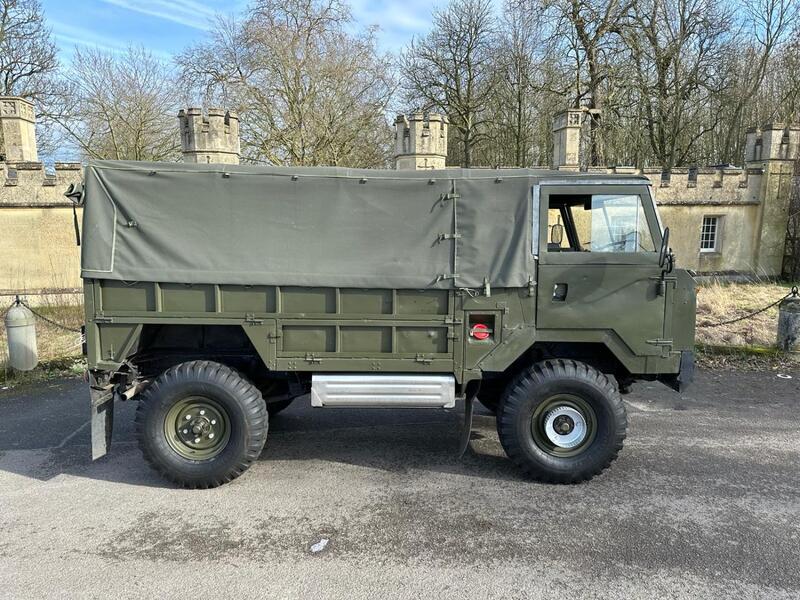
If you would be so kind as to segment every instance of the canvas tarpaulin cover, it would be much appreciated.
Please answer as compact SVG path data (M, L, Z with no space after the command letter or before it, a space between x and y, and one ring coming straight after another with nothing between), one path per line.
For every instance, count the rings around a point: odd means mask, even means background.
M239 165L200 165L112 161L95 161L86 166L84 185L82 272L84 278L185 283L403 288L409 289L495 286L516 287L528 285L535 273L532 253L537 217L531 206L532 173L524 170L500 171L450 169L441 171L407 172L329 168L260 167Z

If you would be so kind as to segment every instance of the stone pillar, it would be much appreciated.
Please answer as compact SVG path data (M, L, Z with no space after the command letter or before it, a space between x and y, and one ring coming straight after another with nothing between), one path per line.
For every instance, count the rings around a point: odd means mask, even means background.
M777 276L781 274L784 252L792 180L794 169L794 163L800 155L800 125L789 126L781 123L769 123L758 129L751 129L746 133L745 160L748 173L761 171L761 179L758 194L759 205L757 217L757 226L754 233L754 271L760 275Z
M237 115L222 109L210 108L205 116L200 108L189 108L178 112L180 126L183 161L187 163L204 163L238 164L240 155L239 122Z
M777 333L777 347L781 350L788 352L800 352L800 296L797 295L797 287L793 288L793 295L786 298L779 304L779 317Z
M444 169L446 165L447 151L447 133L449 121L446 116L435 113L424 113L419 112L408 115L398 115L395 121L395 169L403 170Z
M35 133L35 116L33 104L23 98L15 97L0 97L0 121L2 128L3 147L0 151L7 163L38 162L38 157Z
M553 126L553 168L559 170L576 171L580 170L581 133L583 122L583 109L569 109L555 115Z

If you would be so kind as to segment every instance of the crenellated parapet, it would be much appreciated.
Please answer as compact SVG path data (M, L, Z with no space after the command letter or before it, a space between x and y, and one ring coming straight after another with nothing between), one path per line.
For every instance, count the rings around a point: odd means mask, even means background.
M63 195L70 184L80 182L82 178L82 165L78 162L56 162L53 170L47 170L41 162L31 161L10 163L0 162L0 207L56 207L61 206L70 207L73 203Z
M397 169L444 169L446 165L447 151L447 130L449 122L446 116L435 113L428 113L416 112L408 115L398 115L395 121L395 165Z
M657 202L664 205L731 205L758 204L763 170L759 166L738 167L726 165L710 167L675 167L668 169L661 167L652 167L638 168L631 166L588 167L588 172L602 174L643 175L650 180Z
M33 104L24 98L12 96L0 96L0 129L2 133L3 146L0 150L0 161L17 162L38 161L37 148L35 133L35 112Z
M183 156L183 161L187 163L204 163L238 164L240 156L239 121L236 113L217 108L209 108L206 114L199 108L192 107L185 110L180 110L178 114Z
M758 128L751 128L746 133L745 156L745 163L760 163L766 161L794 161L800 157L800 125L789 125L782 123L770 123Z

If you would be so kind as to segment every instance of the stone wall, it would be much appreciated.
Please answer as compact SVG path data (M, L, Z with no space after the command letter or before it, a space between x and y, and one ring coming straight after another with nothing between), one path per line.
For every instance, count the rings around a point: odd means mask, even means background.
M79 288L81 284L79 268L79 249L76 244L73 222L72 203L63 195L70 184L81 181L81 165L77 163L57 163L54 173L47 173L41 163L27 162L23 163L0 163L0 261L0 293L8 292Z
M0 97L0 124L2 128L4 147L0 151L0 178L0 293L27 291L78 289L82 286L80 275L80 248L76 245L72 203L63 194L71 184L82 180L82 166L80 162L56 163L54 171L48 172L38 160L34 132L35 122L32 104L20 98ZM209 109L205 115L198 107L180 111L178 116L185 162L220 163L234 164L239 162L239 132L237 115L218 109Z

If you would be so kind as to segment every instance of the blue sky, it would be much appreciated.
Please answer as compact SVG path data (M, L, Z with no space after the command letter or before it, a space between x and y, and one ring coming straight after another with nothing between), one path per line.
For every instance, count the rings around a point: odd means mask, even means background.
M239 12L247 6L247 0L41 0L46 16L64 60L68 60L75 45L117 50L132 44L145 46L158 55L168 58L196 40L201 39L215 13L231 14ZM432 5L442 5L443 1L417 0L350 0L356 21L365 25L378 25L380 29L378 36L380 47L385 50L398 50L416 34L425 32L428 27Z

